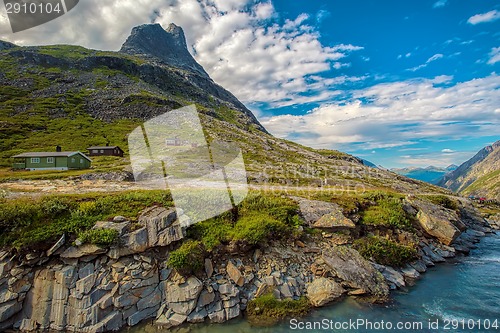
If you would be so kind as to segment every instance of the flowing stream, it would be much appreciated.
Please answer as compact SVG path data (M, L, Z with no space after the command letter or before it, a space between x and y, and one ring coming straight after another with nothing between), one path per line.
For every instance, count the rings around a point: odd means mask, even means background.
M306 331L311 332L437 332L500 332L500 233L482 239L477 248L468 257L460 257L454 260L429 269L414 286L393 293L393 303L386 305L361 304L349 298L342 302L313 311L309 315L294 322L288 320L272 327L253 327L243 319L234 320L223 324L210 324L188 325L175 329L167 330L145 324L124 331L131 333L187 332L192 333L243 333L252 332L265 333ZM405 325L400 330L398 325ZM353 322L360 326L353 326Z

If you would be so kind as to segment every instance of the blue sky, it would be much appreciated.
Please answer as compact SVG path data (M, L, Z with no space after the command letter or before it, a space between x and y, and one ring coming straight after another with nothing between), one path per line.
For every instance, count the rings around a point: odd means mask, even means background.
M190 50L215 81L231 91L248 106L271 133L312 147L342 150L386 167L418 166L460 164L484 146L500 139L500 79L497 74L500 66L500 3L490 0L467 1L463 0L366 1L355 0L315 1L193 0L85 0L68 14L47 24L12 35L5 13L0 10L0 38L24 45L64 43L77 44L96 49L117 50L135 25L152 22L159 23L166 27L171 21L184 28Z

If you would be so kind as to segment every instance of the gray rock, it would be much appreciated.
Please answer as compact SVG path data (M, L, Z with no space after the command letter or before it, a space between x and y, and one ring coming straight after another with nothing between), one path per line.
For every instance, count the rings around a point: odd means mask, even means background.
M0 304L8 302L17 298L19 295L16 293L11 292L9 289L5 288L0 291Z
M344 216L340 207L336 207L338 208L333 211L323 216L311 226L315 228L334 230L343 229L352 229L356 227L353 221Z
M222 300L223 299L227 299L238 296L239 292L239 290L233 285L229 283L224 284L220 285L218 290L221 295Z
M417 220L425 231L425 232L434 237L444 244L449 245L461 234L460 230L456 227L455 223L458 223L459 219L456 212L420 199L411 199L410 203L418 208Z
M66 241L66 236L64 233L55 244L48 250L47 250L46 254L49 258L52 255L64 245Z
M90 275L77 281L76 284L76 290L77 294L79 294L84 295L89 293L93 287L95 283L96 279L96 274L92 274Z
M185 322L187 318L187 316L176 313L174 313L169 317L164 319L163 317L166 315L162 315L156 322L158 324L163 325L169 327L173 327L178 326Z
M316 307L320 307L325 305L341 297L345 291L339 284L332 280L322 277L316 279L311 283L307 287L307 297L311 304Z
M160 305L160 303L162 299L162 293L159 289L158 286L152 293L142 298L141 296L140 299L137 303L137 306L138 310L143 310L147 308L152 308Z
M184 238L184 232L178 221L177 221L169 227L163 230L163 231L158 234L158 238L157 245L160 246L166 246L172 243L180 240Z
M397 288L400 288L405 286L405 281L403 275L390 266L385 266L372 263L372 264L383 276L389 283L393 285Z
M226 314L225 310L215 312L211 313L209 313L208 317L209 315L210 322L215 323L221 323L225 321L226 319Z
M119 236L123 236L130 225L132 223L128 221L119 221L123 223L120 223L105 221L99 221L94 225L93 229L104 229L115 230L117 231Z
M12 301L0 305L0 322L3 322L7 320L12 317L22 309L22 303L21 303L16 300L12 300Z
M198 299L197 306L199 307L203 307L210 304L211 303L215 300L215 294L214 292L210 292L206 289L202 291Z
M0 278L4 277L8 274L11 269L13 265L14 264L10 261L6 261L8 262L4 262L0 263Z
M437 263L441 262L445 262L445 259L433 251L431 249L429 246L423 246L422 249L426 256L428 256L432 262Z
M142 228L131 233L125 235L121 237L121 243L123 244L123 248L129 249L130 254L140 253L148 249L148 232L147 228Z
M420 274L416 269L409 265L407 265L401 269L402 274L407 278L414 279L418 279L420 276Z
M123 216L116 216L113 218L113 222L118 223L127 221L127 218Z
M122 328L123 324L124 324L122 316L122 313L118 311L113 311L104 318L102 319L101 323L103 324L106 331L117 331Z
M37 327L37 323L34 320L25 318L21 320L21 323L18 329L21 331L26 331L28 332L35 331Z
M133 295L127 293L121 296L114 298L113 303L116 308L122 308L129 307L136 304L139 300L139 298Z
M418 260L411 263L410 264L412 267L420 273L425 273L427 270L426 264L422 261Z
M91 261L90 263L88 263L84 266L79 269L78 271L78 275L79 279L82 279L90 275L94 274L94 265Z
M208 315L207 311L204 309L199 310L201 311L194 311L187 317L187 321L190 323L202 323Z
M103 248L93 244L83 244L83 245L76 247L70 247L63 252L60 256L61 258L76 259L86 256L92 255L101 254L106 252L106 249Z
M136 325L143 320L149 318L155 317L157 312L159 308L159 304L154 307L150 308L146 308L133 314L127 318L127 324L130 326L134 326Z
M384 278L380 272L379 272L355 250L351 248L343 246L336 246L323 251L322 258L332 273L354 289L362 289L374 296L384 299L389 295L389 290Z
M236 284L240 286L240 287L244 285L245 281L244 277L240 271L232 262L233 261L228 261L226 269L228 275L230 279L234 281Z
M284 299L285 298L292 298L293 296L293 294L288 284L287 285L286 283L282 285L278 287L278 288L280 292Z
M192 276L187 279L185 283L179 284L172 282L167 282L165 290L165 298L167 302L184 302L194 300L198 298L203 288L203 285L196 277Z
M205 273L209 279L212 275L214 270L213 271L213 267L212 260L208 258L206 258L204 262Z
M240 310L240 306L237 304L234 306L229 308L225 308L225 315L227 320L230 320L239 316L241 312Z

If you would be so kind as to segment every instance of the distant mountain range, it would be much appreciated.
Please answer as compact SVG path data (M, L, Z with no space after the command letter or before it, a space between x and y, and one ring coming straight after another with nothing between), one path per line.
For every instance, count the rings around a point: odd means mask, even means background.
M453 164L446 168L442 168L433 166L431 166L424 168L417 167L401 168L394 168L389 170L398 174L406 176L406 177L423 181L433 184L437 184L441 179L444 175L458 168L459 167Z
M472 195L484 197L491 199L500 200L500 140L493 144L482 149L473 157L461 165L455 170L445 175L437 184L459 193L466 195Z

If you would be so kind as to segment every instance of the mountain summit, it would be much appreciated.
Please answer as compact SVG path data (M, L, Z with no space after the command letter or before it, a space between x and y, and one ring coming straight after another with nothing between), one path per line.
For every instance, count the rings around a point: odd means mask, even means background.
M146 24L134 27L130 35L122 46L120 52L154 61L158 61L165 64L192 72L206 78L210 77L203 68L189 53L183 29L175 24L171 23L166 30L159 24Z

